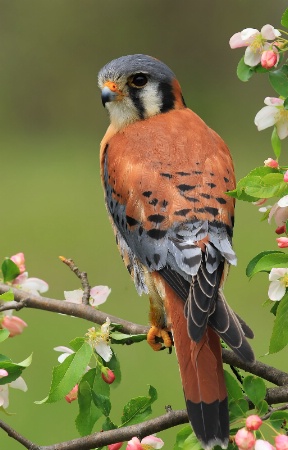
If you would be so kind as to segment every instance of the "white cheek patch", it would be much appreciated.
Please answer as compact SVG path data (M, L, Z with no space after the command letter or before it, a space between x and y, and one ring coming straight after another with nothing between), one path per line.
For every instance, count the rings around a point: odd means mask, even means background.
M125 126L139 119L139 115L137 110L132 100L128 97L125 97L120 100L113 101L105 104L109 112L111 122L116 129L120 129Z
M141 91L140 96L141 102L143 106L144 110L145 118L147 118L155 115L160 113L162 104L162 98L158 90L158 83L154 83L150 81Z

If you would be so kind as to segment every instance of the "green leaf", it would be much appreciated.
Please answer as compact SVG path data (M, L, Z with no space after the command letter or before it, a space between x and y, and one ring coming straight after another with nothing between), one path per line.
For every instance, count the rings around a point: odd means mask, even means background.
M234 420L240 418L244 418L249 409L249 407L248 402L244 399L240 399L236 400L232 400L229 404L230 418L230 420Z
M271 337L269 348L269 353L275 353L283 349L287 345L288 341L288 295L287 292L280 302L279 306L278 306L275 320Z
M0 342L2 342L6 340L9 336L10 332L6 329L0 329Z
M5 283L14 280L20 273L20 271L18 267L11 259L8 258L3 261L1 269L3 274L4 282Z
M103 415L107 416L105 417L109 416L111 409L111 403L109 397L103 395L95 392L92 392L93 401L96 407L99 408Z
M288 97L288 65L283 65L280 69L273 71L269 72L269 79L270 83L276 92L281 96L285 98Z
M270 272L272 268L280 268L288 266L288 254L281 252L276 251L274 252L263 252L261 253L251 260L247 267L246 274L250 277L254 276L257 272ZM253 261L258 257L259 257L257 261ZM263 256L259 256L263 254Z
M238 64L237 69L237 75L240 80L244 82L248 81L252 76L254 72L253 68L245 64L244 59L244 57L242 57Z
M27 359L20 363L15 363L9 358L4 355L0 354L0 365L1 369L5 369L8 373L7 377L0 378L0 385L6 384L16 380L22 374L23 370L31 364L32 359L32 355L30 355Z
M271 301L269 302L274 304L273 305L270 310L271 313L275 316L276 316L277 310L279 306L280 302L279 301L275 301L271 302Z
M147 335L145 334L131 335L122 333L117 331L114 331L110 333L111 341L114 344L131 344L135 342L139 342L143 341L147 339Z
M288 7L284 12L281 18L281 25L287 28L288 28Z
M77 352L83 345L86 341L87 340L83 337L77 337L75 338L69 342L69 345L71 349L75 352Z
M190 425L187 425L181 429L177 434L176 437L176 441L174 445L173 450L182 450L186 439L192 434L192 430Z
M286 411L276 411L272 413L269 420L273 428L275 428L278 432L282 428L283 422L288 422L288 412Z
M203 448L201 444L194 433L191 433L186 439L184 442L182 449L185 450L200 450Z
M92 388L94 380L90 380L95 374L95 369L93 369L88 372L84 376L79 384L78 391L78 397L79 413L77 416L75 421L76 427L80 435L83 436L91 434L94 425L98 419L102 416L102 412L95 406L92 395ZM90 375L89 372L94 372Z
M281 141L278 135L276 127L274 127L273 130L271 138L271 142L274 153L277 159L280 157L281 153Z
M110 386L110 387L114 388L118 386L120 384L121 380L121 373L119 360L117 358L113 350L112 351L112 357L110 361L104 363L108 368L112 370L115 376L115 380L114 381Z
M262 416L268 412L269 407L268 403L264 400L261 400L257 405L256 411L258 416Z
M257 265L259 261L267 255L283 254L283 252L279 251L264 251L255 256L248 264L246 269L246 273L247 277L251 277L256 274L255 273L259 272L259 270L257 270Z
M92 355L92 349L90 345L84 341L82 345L75 353L68 356L64 361L64 362L53 369L52 381L49 393L47 397L41 401L36 402L34 403L40 404L45 402L50 403L55 402L65 397L73 388L80 380L83 375L90 360Z
M109 417L106 417L106 419L101 428L103 431L107 431L119 428L114 424Z
M271 173L264 176L258 176L250 177L246 179L245 193L249 195L249 196L253 196L259 198L270 198L276 196L282 197L288 193L288 188L287 184L283 180L283 173Z
M121 420L122 426L130 425L139 423L145 420L152 412L151 405L157 398L157 392L154 387L150 386L149 391L149 396L144 396L133 398L124 406L123 410L123 414Z
M253 375L249 375L245 377L243 381L243 385L245 392L254 405L256 406L261 402L263 401L266 395L266 386L263 380L260 378Z
M14 294L12 290L10 288L9 291L5 292L4 293L0 295L0 301L13 301L14 299Z
M237 400L243 398L243 392L238 382L230 373L225 370L224 371L225 382L229 398L229 402L232 400Z

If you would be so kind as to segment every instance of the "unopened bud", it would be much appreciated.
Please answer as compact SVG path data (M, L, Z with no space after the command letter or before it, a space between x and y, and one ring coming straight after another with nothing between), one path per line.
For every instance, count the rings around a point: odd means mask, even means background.
M260 417L256 415L250 415L246 420L246 427L249 431L258 430L261 425L262 425L262 421Z
M261 56L261 66L267 69L271 68L277 65L278 60L278 56L277 53L272 50L267 50L263 52Z
M252 432L247 430L246 428L239 429L235 436L235 442L239 449L244 450L249 450L253 448L255 443L255 438Z
M104 367L103 366L101 375L103 380L108 384L112 384L114 381L115 380L115 376L112 370L108 368Z

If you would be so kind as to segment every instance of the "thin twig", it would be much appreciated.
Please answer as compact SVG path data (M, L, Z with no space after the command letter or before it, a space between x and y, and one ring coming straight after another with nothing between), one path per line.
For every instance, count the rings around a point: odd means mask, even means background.
M35 444L31 441L27 439L21 435L15 430L7 424L1 420L0 421L0 428L7 432L8 436L9 436L15 440L20 443L26 448L30 450L38 450L41 448Z
M59 259L70 268L73 273L80 279L83 288L84 294L83 292L82 303L85 305L89 305L90 291L91 288L88 281L88 277L86 272L81 272L72 259L68 259L62 256L59 256Z
M279 411L283 411L288 409L288 404L286 404L276 408L272 408L271 410L261 417L261 418L263 421L268 419L274 412Z

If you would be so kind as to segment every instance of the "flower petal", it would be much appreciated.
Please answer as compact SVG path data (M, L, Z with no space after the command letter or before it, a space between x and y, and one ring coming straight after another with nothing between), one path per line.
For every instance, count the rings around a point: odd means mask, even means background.
M288 271L288 269L284 268L272 268L269 274L269 281L274 281L278 280L286 275Z
M233 49L242 47L246 47L248 44L245 42L243 40L239 31L238 33L236 33L230 38L229 43L229 44L232 50Z
M279 137L281 140L287 137L288 135L288 120L287 120L284 119L277 122L276 123L277 133Z
M18 377L15 381L13 381L10 383L9 384L10 387L21 390L25 392L28 390L27 384L26 383L22 377Z
M264 103L269 106L279 106L283 105L284 101L284 100L280 98L271 97L267 97L264 99Z
M284 207L288 207L288 195L284 196L278 201L278 206L282 208Z
M142 445L148 445L155 449L159 449L163 447L164 443L163 440L153 435L151 435L142 439L141 442Z
M65 300L70 302L75 303L81 304L82 303L83 291L82 289L76 289L78 290L68 291L64 291L64 294Z
M285 285L279 281L272 281L270 284L268 291L268 296L270 300L274 301L278 301L282 299L285 294L286 290L286 289Z
M259 64L261 60L261 53L262 55L261 49L256 49L258 50L254 51L249 47L247 47L245 51L244 60L245 64L249 66L253 67Z
M278 113L278 109L274 106L265 106L257 113L255 117L254 122L258 129L260 131L274 125L276 122L276 117Z
M90 301L91 306L95 307L100 305L104 303L111 292L111 290L108 286L104 286L100 285L101 286L96 286L92 287L90 291L90 296L93 298Z
M257 35L261 33L256 29L252 28L247 28L243 30L242 30L240 34L241 34L241 38L248 44L251 44Z
M105 362L109 362L111 360L112 356L112 351L109 345L104 341L100 341L94 347L96 352L103 358Z
M275 38L280 36L281 34L278 29L275 29L272 25L268 24L265 24L261 29L261 33L263 37L264 38L268 40L274 40Z
M21 282L20 288L23 290L27 292L33 293L35 295L39 295L39 293L43 293L47 291L49 288L48 284L45 281L38 278L27 278L22 284Z

